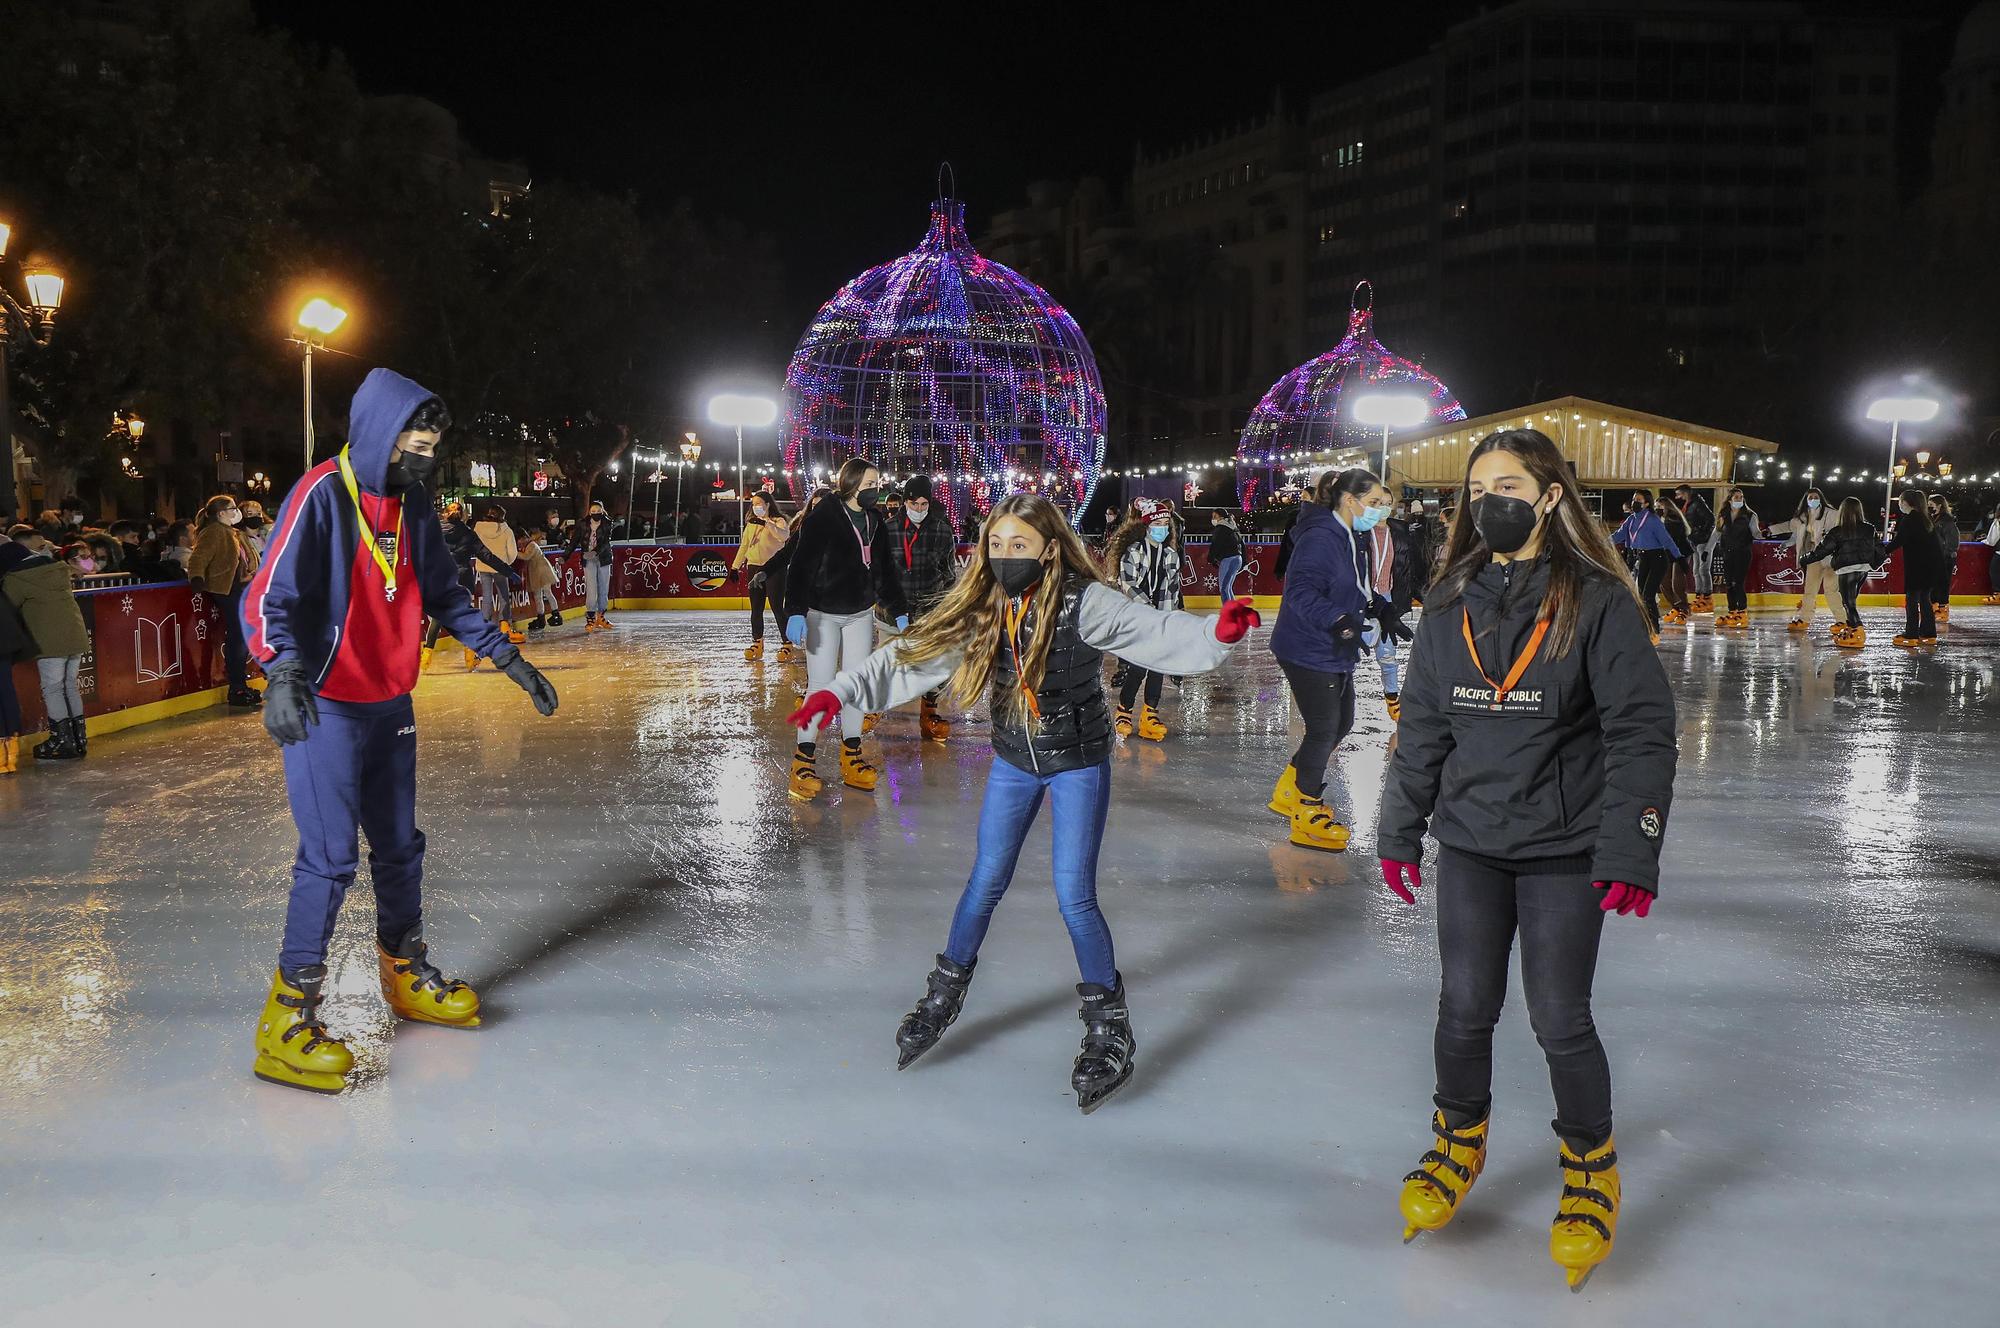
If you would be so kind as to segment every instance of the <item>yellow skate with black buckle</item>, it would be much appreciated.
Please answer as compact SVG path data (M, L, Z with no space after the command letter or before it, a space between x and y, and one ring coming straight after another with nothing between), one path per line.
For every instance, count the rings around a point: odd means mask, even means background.
M1594 1270L1613 1250L1621 1186L1614 1143L1608 1137L1603 1144L1579 1156L1565 1139L1560 1145L1560 1161L1564 1182L1562 1196L1550 1236L1550 1257L1564 1269L1571 1292L1580 1291Z
M257 1054L252 1073L263 1081L324 1094L339 1094L347 1085L347 1076L353 1066L353 1057L343 1043L332 1037L318 1017L327 970L323 964L298 969L289 979L281 967L275 972L254 1040Z
M1406 1245L1420 1234L1442 1229L1454 1218L1459 1203L1484 1169L1490 1117L1456 1130L1448 1126L1439 1110L1433 1114L1432 1128L1437 1145L1421 1157L1418 1168L1405 1176L1399 1202L1406 1226L1402 1237Z
M808 753L802 746L794 750L788 788L790 798L801 801L810 801L823 790L824 784L816 769L816 757L814 753Z
M873 792L877 786L879 776L875 768L862 756L860 738L843 740L840 761L842 782L849 787L866 792Z
M378 967L383 994L393 1014L400 1018L452 1028L469 1029L480 1027L480 1001L475 991L463 981L446 979L438 968L427 960L427 947L423 941L420 927L412 927L393 948L383 946L378 939Z

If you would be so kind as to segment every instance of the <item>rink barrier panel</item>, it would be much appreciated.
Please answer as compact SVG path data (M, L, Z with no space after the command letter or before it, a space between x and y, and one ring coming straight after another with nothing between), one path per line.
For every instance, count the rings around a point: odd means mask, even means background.
M221 703L226 695L222 602L177 582L79 590L76 597L93 644L79 672L89 734L101 735ZM622 542L615 546L610 606L615 610L749 610L743 582L727 579L735 543L698 545ZM1763 541L1756 546L1748 589L1749 602L1757 608L1795 608L1804 581L1787 541ZM1238 587L1271 622L1279 606L1281 586L1272 571L1279 545L1275 537L1245 537L1245 568ZM1962 544L1952 588L1953 605L1978 606L1989 592L1992 549L1976 541ZM1182 590L1190 610L1218 607L1216 575L1205 542L1188 543ZM38 742L47 725L34 661L16 663L13 676L28 737ZM586 595L581 556L553 557L558 601L565 614L581 610ZM1871 608L1902 605L1900 555L1872 575L1860 603ZM525 618L528 599L524 589L515 591L516 623ZM960 566L970 559L971 545L959 546Z

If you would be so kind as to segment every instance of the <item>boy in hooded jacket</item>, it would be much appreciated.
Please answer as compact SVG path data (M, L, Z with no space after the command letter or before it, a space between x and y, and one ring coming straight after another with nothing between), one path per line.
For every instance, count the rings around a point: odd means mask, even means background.
M451 420L442 402L420 384L380 367L369 373L352 402L349 445L305 474L282 505L263 564L241 601L249 643L267 678L264 725L282 748L288 798L300 835L280 957L256 1034L256 1077L325 1094L343 1090L353 1057L319 1020L329 943L341 905L358 869L357 831L366 831L378 911L378 968L385 997L396 1016L466 1030L480 1025L478 995L428 962L421 921L421 880L426 838L415 823L415 719L410 694L417 681L426 613L521 685L545 717L556 709L556 691L466 597L427 488L437 442Z

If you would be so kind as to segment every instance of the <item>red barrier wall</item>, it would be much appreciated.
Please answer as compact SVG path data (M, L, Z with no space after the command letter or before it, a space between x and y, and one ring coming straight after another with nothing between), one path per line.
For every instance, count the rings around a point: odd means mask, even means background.
M208 690L225 684L223 602L193 593L185 583L141 585L79 592L76 597L92 639L92 651L83 658L79 682L88 718ZM47 727L35 663L31 661L15 665L12 676L22 705L25 731L32 733Z
M1747 592L1798 596L1802 592L1804 580L1789 541L1760 541L1755 545ZM1962 542L1951 587L1952 595L1981 597L1991 592L1990 565L1997 551L1979 542ZM1882 567L1871 574L1862 593L1870 595L1900 595L1903 591L1901 555L1896 554Z

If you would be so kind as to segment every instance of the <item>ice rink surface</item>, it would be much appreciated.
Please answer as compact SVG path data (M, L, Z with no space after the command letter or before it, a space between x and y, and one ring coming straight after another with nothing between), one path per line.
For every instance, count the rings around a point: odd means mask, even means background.
M1045 819L992 929L964 1017L927 1059L898 1075L892 1032L920 991L966 873L989 751L983 718L926 747L903 711L869 740L887 765L881 789L794 806L784 792L792 671L743 662L744 614L628 614L605 636L567 627L526 649L563 695L546 722L506 679L442 654L417 694L432 954L485 997L480 1031L390 1025L377 988L365 868L337 935L328 1021L358 1052L357 1088L327 1099L254 1081L250 1037L274 960L293 845L277 754L255 717L216 710L95 740L88 761L0 778L0 1321L8 1324L925 1325L1817 1325L1997 1322L1993 1236L2000 1231L2000 760L2000 610L1960 610L1934 657L1889 647L1901 613L1869 613L1873 644L1857 658L1787 636L1779 614L1725 640L1703 625L1660 646L1680 702L1681 763L1661 900L1649 920L1609 920L1595 1006L1614 1069L1625 1200L1612 1259L1573 1297L1545 1249L1559 1188L1547 1077L1516 989L1498 1035L1492 1159L1459 1221L1404 1248L1397 1186L1425 1148L1437 966L1431 900L1408 909L1380 887L1371 829L1389 732L1373 663L1331 798L1358 830L1345 857L1292 848L1262 803L1290 748L1291 708L1261 631L1224 671L1167 690L1168 742L1121 747L1100 881L1140 1039L1134 1082L1088 1119L1067 1086L1078 1037L1072 955L1050 893Z

